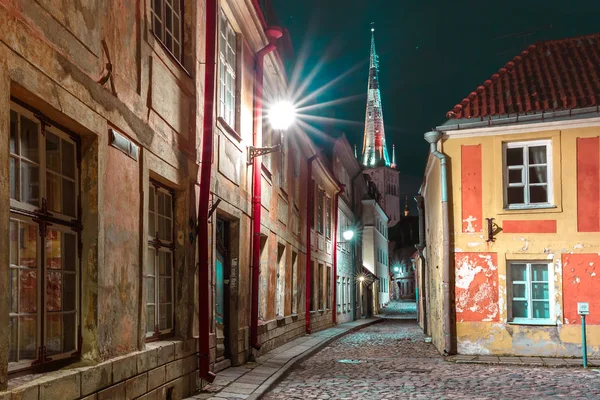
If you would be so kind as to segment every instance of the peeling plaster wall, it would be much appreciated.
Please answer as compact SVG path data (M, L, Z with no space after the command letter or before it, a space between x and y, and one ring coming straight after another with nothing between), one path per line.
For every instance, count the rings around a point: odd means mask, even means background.
M498 293L498 276L497 257L496 253L455 253L455 279L456 291L455 289L456 317L458 322L471 321L489 321L496 322L499 320Z

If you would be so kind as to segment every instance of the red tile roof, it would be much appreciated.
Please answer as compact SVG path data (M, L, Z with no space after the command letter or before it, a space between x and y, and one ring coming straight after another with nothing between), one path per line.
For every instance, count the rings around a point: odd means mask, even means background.
M529 47L502 68L481 86L447 113L448 119L478 118L514 114L525 114L555 110L573 109L600 105L600 33L574 38L541 42Z

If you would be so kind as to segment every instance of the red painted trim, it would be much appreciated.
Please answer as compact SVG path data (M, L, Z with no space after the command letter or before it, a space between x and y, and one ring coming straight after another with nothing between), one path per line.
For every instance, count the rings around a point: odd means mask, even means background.
M461 190L462 212L462 232L466 233L481 232L483 227L482 218L483 220L482 201L482 154L481 145L461 146Z
M600 286L600 256L596 253L578 254L562 254L562 279L563 301L563 312L564 324L581 324L581 318L577 312L577 302L588 302L591 312L586 318L586 323L590 325L600 325L600 314L593 311L600 309L600 296L598 296L598 289Z
M600 226L600 137L594 137L592 138L577 138L577 219L579 232L600 232Z
M212 383L217 376L210 371L210 350L209 333L210 329L209 294L209 270L210 266L208 246L208 218L210 191L210 186L213 150L214 102L215 94L217 19L217 0L206 0L206 51L204 105L203 110L204 117L202 141L202 150L198 212L198 223L197 227L198 233L198 295L199 317L199 377Z
M502 222L502 232L507 233L557 233L557 220L506 220Z
M311 299L310 284L312 263L311 256L311 227L314 216L314 210L311 216L310 211L315 209L313 208L314 198L314 186L312 182L312 162L319 156L316 154L308 159L307 180L309 183L307 193L307 206L306 229L306 255L305 300L305 330L307 334L311 333L310 313Z
M250 344L254 349L258 350L262 347L258 340L259 288L260 262L260 237L261 215L262 208L261 199L262 179L261 175L262 167L262 157L255 157L253 160L253 191L252 204L253 212L252 263L252 293L251 316L251 336ZM262 147L263 82L264 72L264 57L275 49L275 45L269 44L257 52L256 57L254 88L254 147Z
M332 320L334 324L337 324L337 245L338 223L338 207L339 197L344 191L344 185L340 185L341 187L339 191L335 194L333 207L334 217L333 244L333 305Z

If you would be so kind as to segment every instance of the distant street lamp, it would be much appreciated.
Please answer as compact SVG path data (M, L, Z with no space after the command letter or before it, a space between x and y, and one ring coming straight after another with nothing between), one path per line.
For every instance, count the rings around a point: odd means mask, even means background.
M359 279L360 282L364 282L365 278L364 276L360 276Z
M345 240L348 241L352 240L352 239L354 236L354 231L350 229L344 231L342 235Z
M394 269L394 272L398 273L400 269L398 268L400 267L394 267L393 271Z

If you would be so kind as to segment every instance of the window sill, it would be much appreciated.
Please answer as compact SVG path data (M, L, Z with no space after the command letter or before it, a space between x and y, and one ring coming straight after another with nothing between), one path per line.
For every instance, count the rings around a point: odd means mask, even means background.
M242 142L242 137L237 133L235 129L230 126L222 117L217 117L217 127L229 134L233 139L240 143Z
M509 326L510 325L520 325L539 326L555 326L558 324L554 321L550 320L514 320L512 321L508 321Z
M497 213L501 215L514 214L539 213L557 213L562 211L560 207L556 205L550 204L543 204L539 205L523 205L505 206Z

